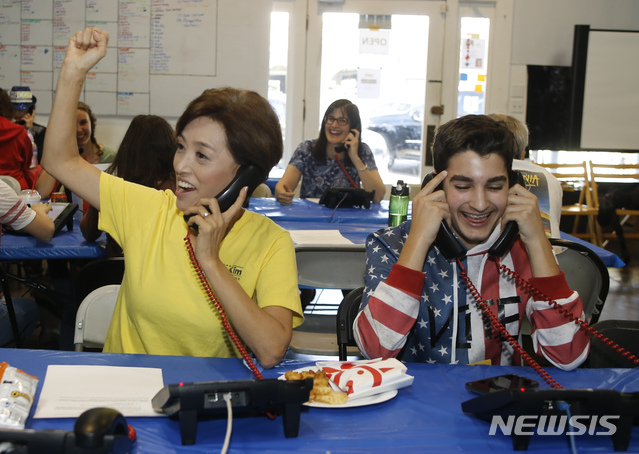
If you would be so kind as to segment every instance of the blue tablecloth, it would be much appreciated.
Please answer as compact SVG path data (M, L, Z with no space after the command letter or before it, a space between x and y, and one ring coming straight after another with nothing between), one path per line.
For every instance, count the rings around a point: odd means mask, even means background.
M516 373L539 381L544 389L548 387L532 369L526 367L462 366L435 364L408 364L408 373L415 377L413 386L400 390L396 398L375 405L341 409L303 408L298 438L284 438L281 415L272 421L265 417L235 417L229 453L279 453L292 452L319 453L361 453L422 452L445 453L452 452L491 453L513 452L510 438L501 434L488 436L490 424L462 412L460 403L475 397L463 387L468 381L509 373ZM239 360L225 359L0 349L0 359L39 378L37 401L45 378L47 366L52 364L101 365L162 368L165 384L183 382L250 378L250 372ZM226 427L226 418L198 422L196 446L181 446L178 422L163 418L129 418L128 422L137 430L137 439L133 453L208 453L221 451ZM614 389L627 392L639 392L639 369L579 369L570 373L552 369L550 373L563 387ZM528 453L569 453L566 437L562 436L532 436ZM576 436L578 453L608 453L613 451L610 436ZM73 430L73 419L36 419L29 418L26 428ZM265 378L275 378L288 371L311 363L290 361L264 372ZM639 427L635 426L628 452L639 452Z
M249 210L266 215L275 222L284 221L291 221L321 223L370 223L378 225L388 225L388 201L372 204L370 209L360 208L327 208L313 201L305 199L294 199L291 205L283 206L274 198L253 198L249 204Z
M567 240L579 243L590 249L596 253L602 260L607 267L617 268L624 267L625 263L615 254L597 246L591 243L563 232L561 232L561 239Z
M293 204L289 206L282 206L273 198L255 198L250 201L250 210L267 216L287 230L303 229L314 230L324 230L337 229L347 238L357 244L364 244L367 234L387 226L388 219L388 200L377 204L372 204L371 209L357 208L339 208L335 210L324 207L312 201L304 199L294 199ZM103 237L96 242L85 242L79 228L79 221L75 220L73 231L62 230L49 242L44 242L29 236L3 235L0 244L0 262L36 259L59 259L98 258L106 256ZM581 243L595 251L608 267L621 267L625 265L621 259L613 253L562 232L562 238Z
M337 229L347 238L357 244L364 244L368 232L373 232L388 225L388 201L384 199L381 203L371 205L371 209L357 208L339 208L335 210L327 208L307 199L294 199L292 205L283 206L274 198L251 198L249 210L266 215L279 225L288 230L318 230ZM562 232L561 237L584 245L599 255L606 266L611 267L621 267L625 266L624 262L614 253Z
M14 261L36 259L66 259L97 258L106 256L104 236L96 242L86 242L81 233L78 220L74 220L74 226L72 231L68 231L65 226L50 242L41 241L31 236L20 236L7 234L3 235L0 244L0 261Z

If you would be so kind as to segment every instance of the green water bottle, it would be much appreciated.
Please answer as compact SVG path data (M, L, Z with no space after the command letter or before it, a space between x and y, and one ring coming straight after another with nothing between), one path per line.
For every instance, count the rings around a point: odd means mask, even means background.
M392 227L396 226L407 220L409 201L410 187L401 180L398 180L396 186L391 187L391 191L389 209L389 220L388 225Z

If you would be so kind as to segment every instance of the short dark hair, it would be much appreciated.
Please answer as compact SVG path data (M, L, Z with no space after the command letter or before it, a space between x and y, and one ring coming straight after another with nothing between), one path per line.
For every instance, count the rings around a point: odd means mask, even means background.
M504 124L484 115L466 115L450 121L438 127L433 144L433 162L435 171L440 172L447 169L450 159L457 153L468 151L473 151L482 156L495 153L503 158L508 172L512 169L513 156L516 148L514 135Z
M326 149L328 142L325 128L328 116L336 109L343 109L350 122L350 129L357 129L361 131L361 119L358 107L350 101L346 99L338 99L329 105L325 112L324 116L322 120L318 138L310 152L316 160L323 162L326 158ZM348 153L343 162L348 165L352 165ZM358 148L358 152L361 156L361 135L360 133Z
M175 172L173 166L173 159L177 146L175 135L172 127L164 118L153 115L137 115L131 122L125 134L114 159L107 172L132 182L156 189L168 181L175 181Z
M224 129L227 140L227 147L236 162L241 165L251 163L257 165L267 176L270 171L280 160L283 154L283 145L281 129L277 115L268 101L254 91L242 90L227 87L206 90L189 104L176 125L176 132L179 137L187 125L192 121L201 117L207 117L221 124Z

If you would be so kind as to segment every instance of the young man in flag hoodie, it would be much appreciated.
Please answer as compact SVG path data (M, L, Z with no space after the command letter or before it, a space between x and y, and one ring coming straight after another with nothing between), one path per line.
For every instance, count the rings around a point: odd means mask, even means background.
M521 359L483 312L461 275L466 273L489 308L515 339L521 338L522 322L526 316L531 321L533 348L553 365L568 370L578 367L587 357L589 350L589 335L539 297L532 295L498 267L501 262L578 318L584 319L582 302L578 294L570 289L547 239L535 196L518 184L511 185L514 137L506 126L485 115L469 115L448 122L438 129L433 147L435 175L412 200L412 219L396 227L379 230L368 237L366 285L359 314L354 324L354 332L359 348L367 358L395 357L408 362L435 362L457 364L470 364L482 361L495 365L521 364ZM459 259L445 259L436 240L442 221L446 221L465 250ZM519 234L509 251L497 261L487 253L509 221L517 222Z

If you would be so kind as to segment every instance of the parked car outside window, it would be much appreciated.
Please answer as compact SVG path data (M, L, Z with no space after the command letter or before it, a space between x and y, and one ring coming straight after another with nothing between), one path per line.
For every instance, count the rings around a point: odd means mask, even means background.
M379 114L374 114L369 118L368 129L378 133L383 137L386 142L389 154L388 165L389 171L397 159L407 159L420 161L422 156L422 134L424 106L405 103L397 103L383 106L378 110Z

